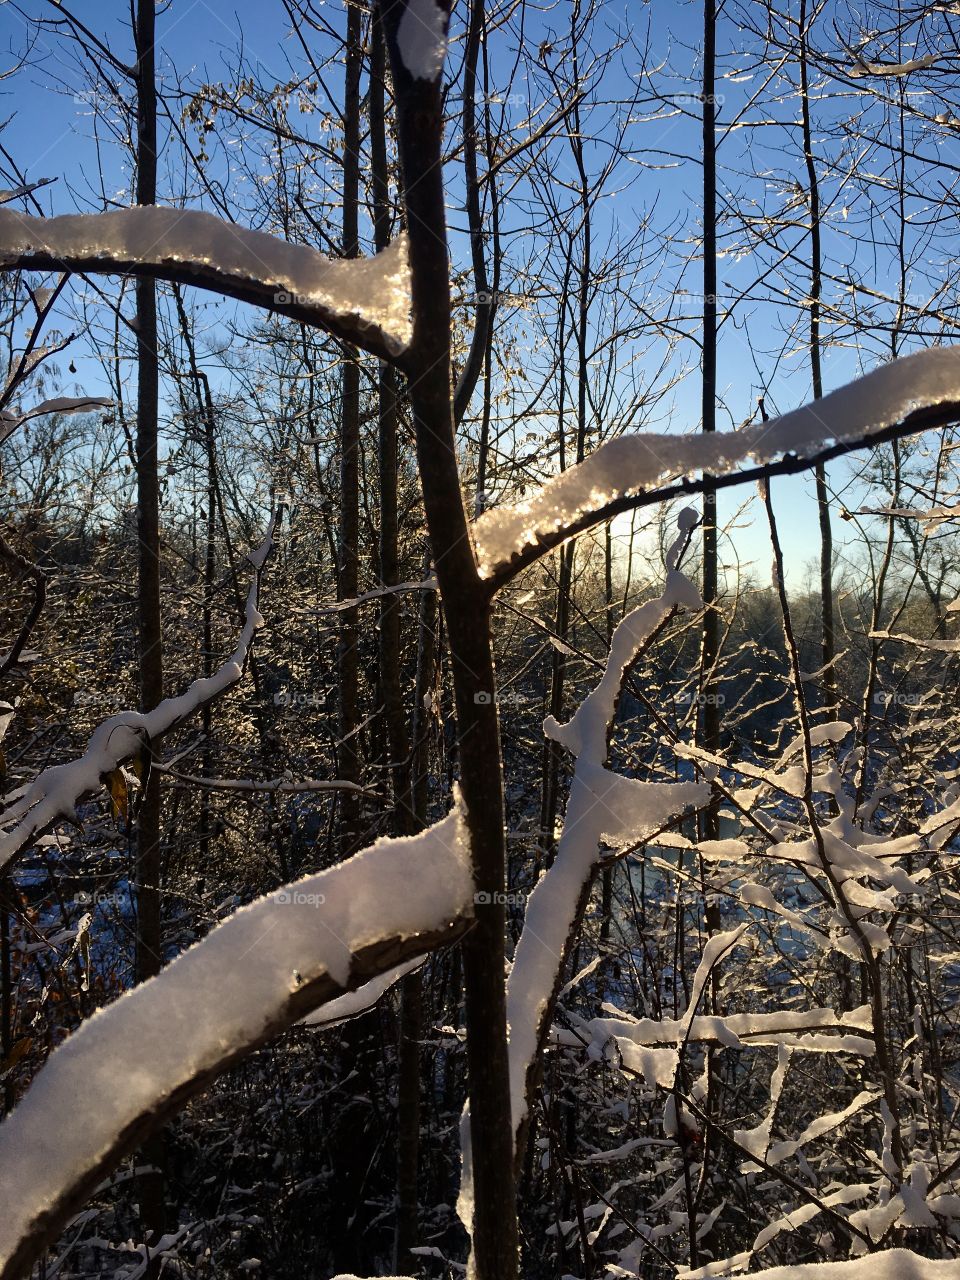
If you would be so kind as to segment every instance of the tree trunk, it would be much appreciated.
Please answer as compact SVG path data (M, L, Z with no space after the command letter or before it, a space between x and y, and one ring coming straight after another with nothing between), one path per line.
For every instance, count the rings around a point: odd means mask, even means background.
M490 628L490 590L480 577L472 550L455 449L450 356L450 288L441 151L443 118L439 71L433 80L414 76L406 67L397 44L398 28L408 6L401 0L384 0L381 11L391 53L410 252L414 333L406 358L427 524L446 618L457 718L462 792L477 894L476 922L463 944L474 1191L473 1269L480 1280L514 1280L518 1271L518 1244L504 986L505 912L504 908L505 840L499 729Z
M822 265L819 188L813 152L809 96L808 75L806 0L800 0L799 17L799 60L803 143L808 182L811 250L810 277L809 339L813 397L818 400L822 395L820 308L822 285ZM837 719L837 677L835 669L835 629L832 578L833 553L829 498L824 463L816 463L815 476L820 538L821 654L825 708L829 719Z
M355 347L343 348L341 419L340 518L338 545L338 599L355 599L358 594L359 572L359 548L360 376L359 355ZM356 4L347 5L342 212L342 255L348 258L359 255L358 213L359 205L360 130L361 10ZM358 612L356 607L341 612L338 660L340 709L339 777L352 782L360 782L360 766L358 736L359 712ZM349 790L340 793L340 853L344 857L355 851L359 837L359 805L357 793Z
M156 282L144 276L135 285L137 330L137 496L140 707L145 713L163 699L163 664L161 618L158 447L159 377L157 342ZM135 977L141 983L159 972L162 961L161 887L162 877L160 772L149 768L150 743L144 743L145 773L137 824L137 925ZM137 172L136 193L139 206L156 203L157 165L157 111L155 77L155 0L138 0L136 14ZM163 1235L165 1220L163 1165L165 1142L160 1132L143 1147L145 1162L152 1170L140 1179L141 1216L147 1245Z

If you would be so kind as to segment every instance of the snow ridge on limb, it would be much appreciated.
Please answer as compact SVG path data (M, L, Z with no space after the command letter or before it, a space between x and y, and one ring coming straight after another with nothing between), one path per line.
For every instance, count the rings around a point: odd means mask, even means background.
M779 1266L751 1273L751 1280L960 1280L960 1259L932 1260L906 1249L896 1248L869 1254L864 1257L841 1261L817 1262ZM729 1276L749 1263L750 1253L739 1267L735 1258L709 1264L694 1271L683 1269L678 1273L682 1280L707 1280L712 1277Z
M114 1166L191 1097L232 1064L325 1002L369 984L379 975L462 935L472 910L473 879L460 801L445 819L412 838L384 838L339 866L293 883L240 910L151 979L92 1016L48 1059L20 1104L0 1128L0 1280L17 1280Z
M507 987L507 1010L509 1026L513 1123L516 1132L527 1114L529 1077L537 1058L560 975L568 938L577 918L579 901L599 859L601 842L622 848L652 834L685 809L709 800L709 786L698 783L647 783L617 775L604 768L609 734L625 672L655 629L679 608L695 609L702 603L694 586L675 568L677 555L697 517L689 508L679 518L681 532L669 554L665 593L630 612L615 630L603 676L572 717L561 727L551 715L544 723L544 732L569 750L576 760L562 833L553 865L543 874L527 901L524 924Z
M9 438L20 425L37 417L49 414L59 414L64 415L91 411L95 409L113 407L114 401L108 398L84 396L85 397L58 397L42 401L19 415L6 410L0 410L0 444Z
M324 327L337 336L384 358L396 358L411 338L410 294L406 239L402 235L377 257L334 261L306 245L295 245L275 236L234 225L207 212L149 206L95 214L38 218L0 208L0 266L146 275L205 288Z
M245 621L234 652L210 677L197 678L181 695L165 699L147 714L127 710L108 717L95 729L82 756L68 763L46 767L22 793L16 796L0 816L0 869L8 864L39 835L60 819L73 820L77 801L101 788L104 776L185 721L202 706L221 695L241 679L255 633L264 621L258 610L259 581L265 559L273 545L274 516L261 546L248 555L256 570L245 607Z
M523 503L485 511L473 526L481 572L488 578L529 545L555 545L557 532L578 531L578 522L615 502L673 478L704 472L717 476L729 474L748 459L763 465L785 455L809 458L831 443L864 439L904 421L921 409L960 404L960 347L928 349L891 362L810 404L772 420L735 431L693 436L647 433L622 436L604 443L583 462L556 476Z

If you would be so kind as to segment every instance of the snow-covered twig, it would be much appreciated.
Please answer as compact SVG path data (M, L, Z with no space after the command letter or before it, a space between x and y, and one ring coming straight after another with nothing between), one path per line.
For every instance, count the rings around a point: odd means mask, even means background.
M415 837L382 840L339 866L295 882L235 913L158 975L92 1016L47 1060L22 1101L0 1128L0 1280L20 1278L112 1167L226 1068L326 1002L342 998L431 950L456 940L468 926L474 886L460 805L444 819Z
M378 794L354 782L338 779L306 779L300 780L284 777L263 780L210 778L194 775L182 774L165 765L155 764L155 768L178 782L208 790L244 793L294 794L316 792L348 791L369 796Z
M33 419L44 415L55 414L64 415L90 411L100 408L112 408L114 403L110 398L86 396L82 397L59 397L43 401L19 415L0 409L0 443L4 442L23 424Z
M264 621L257 608L260 574L272 544L274 523L272 519L265 540L249 557L256 570L246 603L245 622L233 654L210 676L197 679L181 695L165 699L147 713L124 711L109 717L95 729L82 756L70 763L46 767L0 816L0 869L7 864L58 820L73 820L79 799L98 790L104 776L183 723L201 707L220 696L241 680L255 633Z
M562 833L554 862L530 894L507 988L513 1125L516 1133L526 1117L531 1076L548 1029L570 934L576 920L580 899L595 870L603 841L622 848L652 834L685 809L709 800L709 786L697 783L646 783L614 774L605 768L609 737L624 676L656 629L679 608L697 609L702 602L693 586L676 568L677 557L697 517L689 508L680 515L681 532L668 557L667 582L662 595L630 612L615 630L603 676L567 724L561 726L550 716L544 724L545 733L570 751L576 760Z
M525 1143L530 1094L549 1031L569 947L583 912L603 843L622 849L652 835L685 809L709 801L709 786L697 783L646 783L611 773L605 766L609 738L624 676L662 625L680 608L700 608L700 594L676 567L698 516L687 508L679 516L680 533L667 555L667 579L663 595L628 613L614 632L607 661L599 682L567 724L560 726L551 715L544 723L544 732L569 750L576 760L561 837L553 865L544 872L527 901L523 926L507 986L507 1009L511 1115L515 1150L521 1154ZM457 1212L468 1231L472 1231L474 1203L469 1106L461 1118L462 1176Z

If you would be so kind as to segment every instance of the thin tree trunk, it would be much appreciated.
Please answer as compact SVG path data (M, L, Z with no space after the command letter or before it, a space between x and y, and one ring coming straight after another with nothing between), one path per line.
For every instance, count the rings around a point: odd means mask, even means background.
M409 239L414 333L406 358L426 516L446 618L459 736L460 781L476 889L475 924L463 943L468 1076L470 1093L474 1199L472 1267L479 1280L514 1280L519 1265L504 980L505 911L504 907L505 839L500 742L490 628L491 593L479 574L473 554L457 465L451 386L450 339L450 288L441 151L443 119L439 69L435 79L416 78L407 68L397 46L398 27L408 8L402 0L383 0L382 13L391 54Z
M799 17L799 58L803 144L808 183L810 222L810 280L809 335L813 399L822 398L820 314L822 286L821 218L818 179L813 153L808 76L806 0L800 0ZM821 661L823 669L824 701L828 719L836 719L838 715L834 609L832 576L833 568L833 552L829 497L824 463L817 463L815 467L816 491L820 537Z
M419 972L406 976L402 982L398 1056L397 1215L394 1262L398 1273L404 1270L418 1239L418 1174L419 1170L422 1014L422 982ZM417 809L411 785L411 753L403 702L400 665L400 601L396 593L383 595L380 610L380 666L394 793L394 822L400 834L411 834L422 828L426 808ZM380 526L379 554L381 585L387 588L399 582L398 481L398 389L395 369L382 362L379 371L379 458ZM382 251L388 245L390 217L385 118L385 50L379 13L375 13L372 24L369 103L374 212L375 249Z
M340 519L338 545L338 594L340 600L355 599L358 594L359 572L359 531L360 377L359 356L355 347L345 347L342 370L340 501ZM342 255L348 258L359 255L358 211L359 207L361 31L362 12L358 4L347 5L342 212ZM358 611L356 607L342 611L338 653L340 713L339 777L352 782L360 781L359 743L356 731L359 721ZM340 792L340 856L348 856L355 849L359 836L359 800L356 792Z
M163 662L161 621L158 447L159 383L156 288L154 280L143 276L135 285L137 332L137 495L140 703L142 712L153 709L163 698ZM141 983L159 972L162 961L161 885L162 881L161 810L160 774L147 761L137 825L137 930L135 968L136 980ZM155 76L155 0L138 0L136 14L137 172L136 187L137 203L142 206L156 203L157 167L157 110ZM163 1163L165 1143L160 1132L142 1148L146 1163L153 1170L140 1179L140 1206L145 1237L149 1245L163 1234L165 1223ZM150 743L144 743L144 755L150 757Z
M702 107L703 233L702 430L710 434L716 431L717 365L717 223L716 132L716 13L711 0L704 0L704 16ZM721 707L718 683L714 677L720 651L721 626L718 602L718 552L717 491L713 484L705 484L703 498L702 597L705 605L701 655L702 690L701 745L714 754L721 747ZM700 832L703 839L719 839L719 796L715 796L700 815ZM705 922L708 935L717 932L722 926L718 905L705 905ZM708 1110L712 1110L716 1100L714 1056L708 1052ZM717 1013L719 986L719 965L711 973L710 994L712 1012ZM696 1229L690 1231L689 1266L698 1266L699 1252ZM688 1185L688 1211L694 1229L699 1194L694 1198ZM710 1152L704 1148L700 1187L705 1184ZM701 881L706 891L701 861Z

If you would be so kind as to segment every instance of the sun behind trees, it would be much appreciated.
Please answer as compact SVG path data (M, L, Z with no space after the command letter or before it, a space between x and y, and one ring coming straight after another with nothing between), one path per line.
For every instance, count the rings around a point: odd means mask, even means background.
M552 10L399 0L335 11L290 0L275 14L289 66L281 80L238 42L223 80L178 71L177 15L144 2L103 31L65 7L30 13L18 84L53 41L97 137L101 194L78 207L75 187L40 183L12 142L0 149L9 184L0 213L6 376L0 431L4 603L0 932L0 1276L475 1275L481 1280L558 1276L960 1277L955 1025L958 793L956 447L960 376L955 307L935 279L953 199L953 167L920 151L950 128L950 14L848 14L743 4L738 23L707 8L698 48L670 45L663 14L641 21L577 2ZM640 203L640 186L691 147L693 206L669 180ZM776 507L782 476L816 475L815 506ZM796 588L796 545L817 560L816 590ZM761 528L768 580L748 567Z

